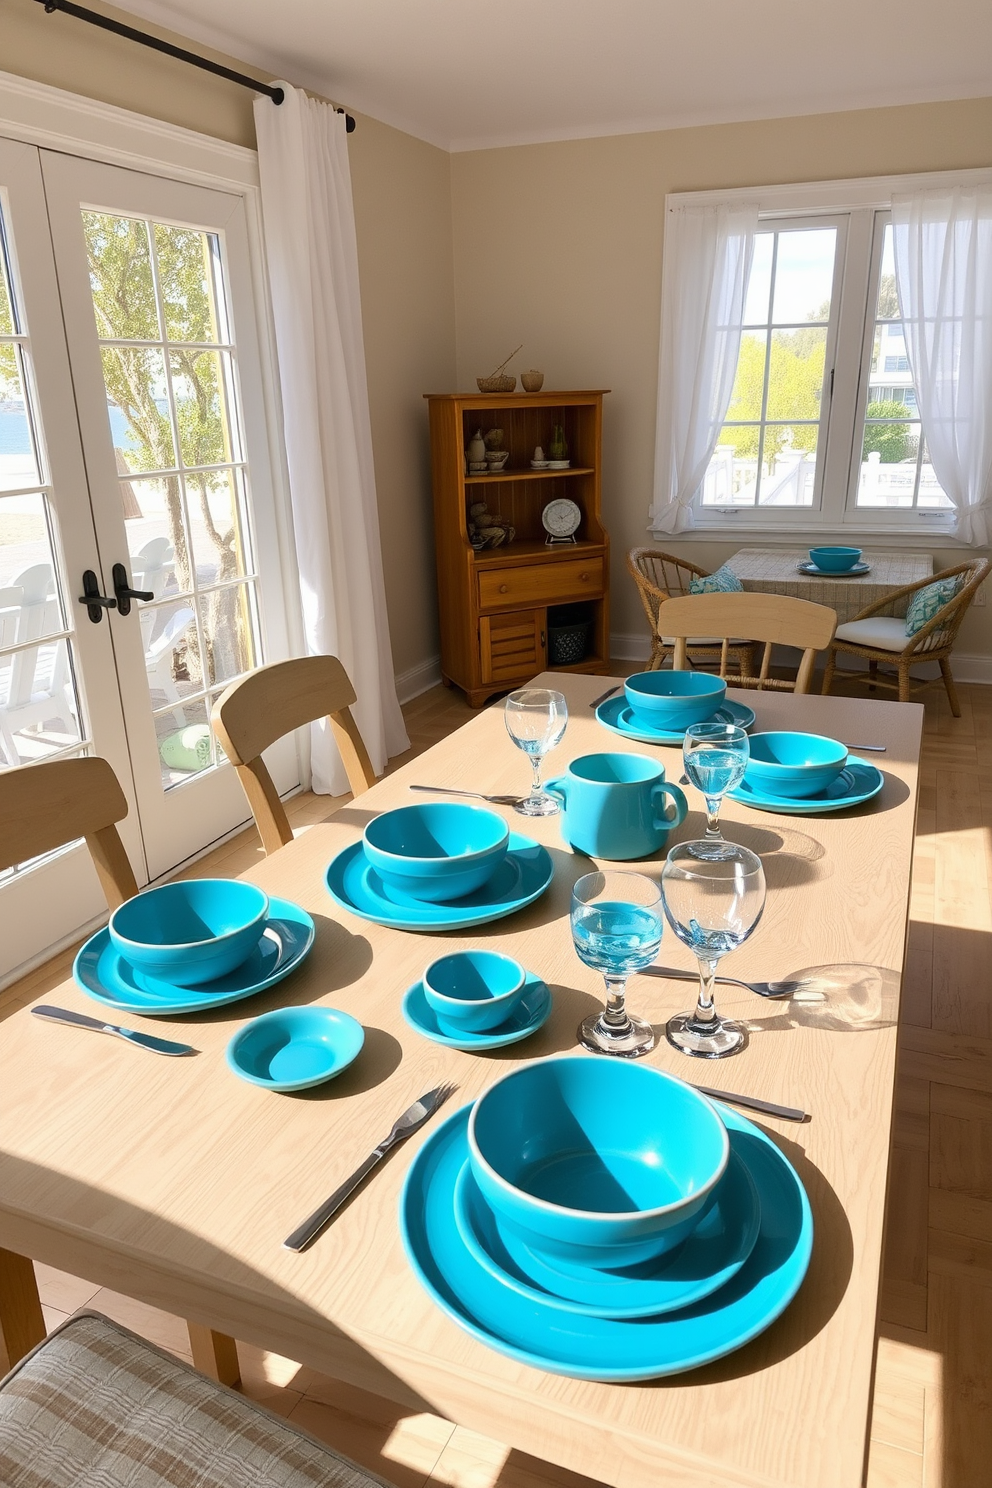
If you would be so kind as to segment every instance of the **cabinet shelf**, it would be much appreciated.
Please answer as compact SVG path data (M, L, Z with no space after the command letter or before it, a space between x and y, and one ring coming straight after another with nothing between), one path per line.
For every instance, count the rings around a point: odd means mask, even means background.
M533 470L529 468L505 469L501 472L493 474L468 475L463 478L466 485L489 485L509 481L538 481L567 477L591 475L595 473L593 467L583 466L564 469L542 470Z
M574 544L548 544L540 540L528 541L518 541L492 549L472 550L476 567L481 568L512 566L522 562L556 561L562 557L582 558L604 554L606 550L606 543L579 540Z

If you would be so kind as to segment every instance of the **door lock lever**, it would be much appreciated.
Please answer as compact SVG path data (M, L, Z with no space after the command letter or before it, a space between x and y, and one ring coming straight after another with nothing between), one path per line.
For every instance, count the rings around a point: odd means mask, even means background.
M112 609L118 606L118 599L101 595L99 583L96 573L91 568L83 572L83 595L79 596L78 602L86 606L91 623L100 623L104 609Z
M115 563L112 569L112 575L116 599L110 603L115 603L121 615L126 617L130 612L132 599L151 601L154 597L154 591L141 591L131 588L126 568L122 563Z

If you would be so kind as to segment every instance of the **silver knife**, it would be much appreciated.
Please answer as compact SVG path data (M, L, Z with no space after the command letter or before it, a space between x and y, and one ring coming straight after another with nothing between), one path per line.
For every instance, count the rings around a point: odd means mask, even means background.
M450 1096L457 1087L447 1084L428 1092L410 1107L394 1124L390 1132L351 1176L282 1243L284 1248L298 1252L306 1249L319 1234L349 1196L390 1150L418 1130Z
M198 1052L193 1046L163 1039L155 1036L108 1023L81 1013L48 1005L39 1005L30 1009L34 1015L44 1019L68 1024L120 1037L127 1041L159 1054L171 1056L189 1055Z
M620 690L620 683L613 686L592 700L589 705L590 709L594 710L601 704Z
M810 1120L810 1115L801 1109L782 1106L754 1097L729 1092L696 1084L686 1081L693 1088L709 1098L796 1122L805 1122Z

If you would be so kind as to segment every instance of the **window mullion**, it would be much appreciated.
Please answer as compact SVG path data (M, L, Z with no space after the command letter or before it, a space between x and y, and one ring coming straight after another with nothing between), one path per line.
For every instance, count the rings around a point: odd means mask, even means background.
M874 302L871 291L877 280L874 210L862 209L850 214L834 356L835 378L828 439L824 465L822 508L825 523L837 527L849 519L855 505L863 433L860 403L870 357Z

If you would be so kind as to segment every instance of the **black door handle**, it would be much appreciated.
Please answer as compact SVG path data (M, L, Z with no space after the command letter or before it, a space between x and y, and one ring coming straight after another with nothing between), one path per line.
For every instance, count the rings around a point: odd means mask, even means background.
M127 571L122 563L113 564L112 575L117 608L122 616L127 616L130 612L132 599L147 601L154 599L154 591L139 591L130 587Z
M118 604L118 599L104 596L100 592L99 581L95 572L88 569L83 573L83 595L79 597L78 603L86 605L90 621L97 624L102 620L103 610L116 608Z

